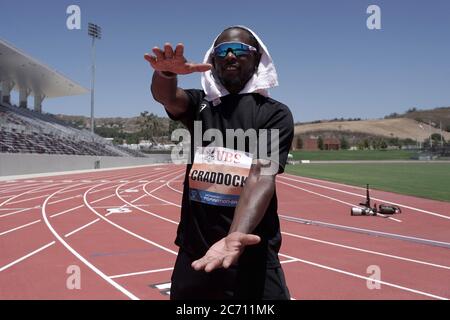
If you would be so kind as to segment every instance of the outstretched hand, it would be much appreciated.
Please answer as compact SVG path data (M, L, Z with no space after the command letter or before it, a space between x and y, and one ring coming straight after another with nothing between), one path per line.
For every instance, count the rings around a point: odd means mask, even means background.
M245 248L245 246L258 244L261 240L259 236L237 232L233 232L213 245L202 258L193 262L192 267L198 271L203 270L207 272L210 272L218 268L228 268L233 264L235 264Z
M174 52L171 43L166 43L163 50L155 46L152 50L154 55L149 54L145 54L144 58L148 61L155 70L162 72L170 72L176 74L188 74L196 72L206 72L212 68L212 64L205 64L189 63L184 56L184 45L180 43L176 47Z

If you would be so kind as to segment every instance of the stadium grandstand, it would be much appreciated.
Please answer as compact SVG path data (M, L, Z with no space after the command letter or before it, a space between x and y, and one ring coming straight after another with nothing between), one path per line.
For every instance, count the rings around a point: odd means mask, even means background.
M41 63L4 41L0 39L0 153L54 154L69 155L103 156L120 157L146 157L142 153L124 148L119 148L103 138L88 131L75 128L50 114L42 112L44 99L87 94L89 91L76 83L47 66ZM18 106L12 102L11 93L14 89L19 92L19 101ZM34 96L34 110L28 108L28 100L29 96Z

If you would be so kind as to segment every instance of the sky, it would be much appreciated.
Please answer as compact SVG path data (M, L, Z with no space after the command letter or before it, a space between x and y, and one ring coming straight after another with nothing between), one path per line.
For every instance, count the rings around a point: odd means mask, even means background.
M153 46L163 46L164 42L184 43L186 56L189 61L200 62L216 36L226 27L238 24L248 26L256 32L268 47L277 68L280 86L271 90L271 97L289 106L296 122L338 118L379 118L394 112L401 113L411 108L426 109L450 105L450 0L397 0L393 1L367 0L249 1L217 1L91 0L87 1L45 0L36 1L22 0L9 1L0 0L0 37L21 50L85 87L90 88L91 41L87 34L87 24L92 21L102 27L104 37L97 44L97 61L95 114L99 117L131 117L147 111L164 116L163 108L152 99L149 88L153 71L143 57ZM45 112L90 116L90 94L45 100L43 106ZM68 30L66 9L70 5L78 5L81 10L81 30ZM381 30L368 30L367 23L369 5L378 5L381 11ZM200 74L179 77L179 86L183 88L201 88Z

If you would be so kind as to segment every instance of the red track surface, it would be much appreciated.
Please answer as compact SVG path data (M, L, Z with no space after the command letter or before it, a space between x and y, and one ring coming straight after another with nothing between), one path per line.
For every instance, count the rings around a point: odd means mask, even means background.
M183 166L155 166L24 180L0 182L0 299L169 299L165 293L178 248L173 243L179 218L182 184ZM304 219L293 221L282 219L283 244L280 255L292 297L298 299L450 299L450 204L373 190L371 195L377 203L390 202L400 205L403 211L395 220L376 217L350 217L350 207L364 200L366 190L339 184L289 175L278 176L279 213L283 217ZM70 266L79 266L81 289L68 289L67 283L71 276ZM368 289L368 283L374 285L372 273L367 271L370 266L376 266L381 272L380 289ZM123 213L108 213L110 208L122 208ZM386 233L375 236L374 232ZM315 223L304 223L308 219ZM410 237L402 240L398 236ZM159 289L154 286L163 284Z

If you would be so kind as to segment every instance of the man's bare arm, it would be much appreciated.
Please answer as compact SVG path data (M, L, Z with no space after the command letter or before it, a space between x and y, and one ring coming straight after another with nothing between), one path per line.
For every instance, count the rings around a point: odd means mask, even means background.
M184 45L180 43L175 47L175 52L169 43L166 43L163 50L157 47L153 48L153 55L147 53L144 57L148 61L155 71L152 80L151 91L154 99L164 105L167 110L175 117L182 114L187 110L189 101L185 91L177 87L177 74L188 74L196 72L204 72L209 70L213 67L208 64L204 64L188 63L184 55Z
M259 160L252 167L249 176L246 181L244 188L235 211L234 218L229 233L238 232L249 234L253 232L257 225L261 222L273 196L275 189L275 175L267 175L261 174L264 164Z

